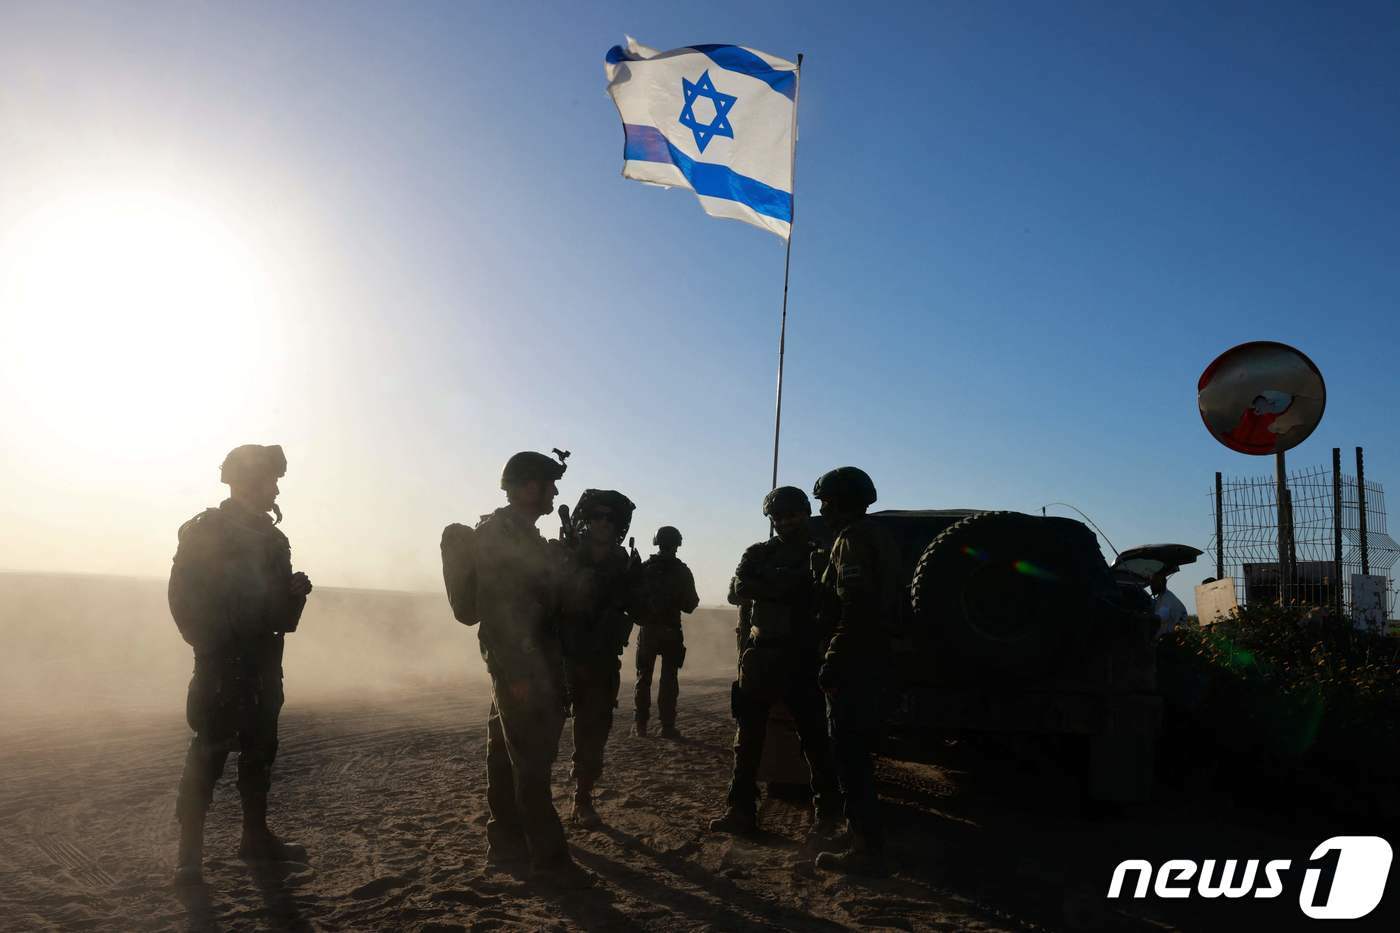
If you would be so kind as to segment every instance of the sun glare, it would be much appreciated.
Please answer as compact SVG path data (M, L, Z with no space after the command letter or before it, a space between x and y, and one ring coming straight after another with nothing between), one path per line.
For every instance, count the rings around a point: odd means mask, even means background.
M50 203L17 224L0 245L0 319L3 323L6 390L35 424L46 426L72 449L120 449L122 440L145 442L157 431L188 430L197 422L229 417L239 407L267 397L277 335L268 331L278 323L266 277L246 239L203 206L169 195L145 191L81 195Z

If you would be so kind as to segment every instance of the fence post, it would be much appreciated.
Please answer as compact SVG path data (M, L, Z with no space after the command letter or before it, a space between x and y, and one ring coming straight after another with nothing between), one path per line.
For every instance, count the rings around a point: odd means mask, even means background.
M1367 518L1366 489L1364 475L1364 461L1363 448L1359 446L1355 447L1358 493L1358 507L1360 551L1362 570L1362 575L1369 575L1369 546L1367 528Z
M1286 595L1288 586L1287 576L1289 535L1287 527L1286 500L1287 485L1285 451L1280 449L1276 451L1276 482L1275 497L1277 528L1277 548L1278 560L1277 565L1278 599L1280 605L1287 605Z
M1216 544L1216 579L1224 579L1224 562L1223 521L1223 502L1222 491L1223 487L1222 476L1221 472L1215 472L1215 522Z
M1342 529L1343 515L1340 448L1333 448L1332 459L1334 558L1334 600L1335 610L1339 618L1344 614L1343 599L1344 595L1343 564L1343 533Z
M1288 584L1290 588L1291 602L1300 602L1303 597L1303 585L1298 577L1294 514L1292 496L1293 489L1289 487L1284 490L1284 498L1286 514L1288 570Z

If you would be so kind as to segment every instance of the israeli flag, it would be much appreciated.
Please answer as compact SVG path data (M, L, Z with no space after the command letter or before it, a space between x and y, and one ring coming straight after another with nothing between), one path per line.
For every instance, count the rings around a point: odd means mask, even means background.
M647 48L628 36L626 45L611 48L604 59L609 92L622 118L625 136L623 176L651 184L692 189L709 215L741 220L788 238L792 221L793 159L798 72L793 62L734 45L699 45L662 52Z

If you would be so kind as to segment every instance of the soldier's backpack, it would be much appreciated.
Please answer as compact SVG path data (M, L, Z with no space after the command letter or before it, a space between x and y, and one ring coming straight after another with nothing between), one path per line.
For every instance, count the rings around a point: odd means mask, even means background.
M441 551L444 581L448 598L455 618L461 623L470 626L480 622L477 612L477 545L474 529L465 525L454 523L445 527L441 539Z

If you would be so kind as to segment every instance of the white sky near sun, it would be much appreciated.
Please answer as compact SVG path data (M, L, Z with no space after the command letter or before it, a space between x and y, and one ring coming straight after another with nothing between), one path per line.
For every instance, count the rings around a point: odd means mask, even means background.
M60 176L44 179L51 187L25 210L4 212L0 236L0 303L5 335L0 401L13 445L0 467L0 481L18 496L6 496L12 533L0 545L0 563L8 567L133 572L153 541L139 533L173 491L198 489L210 455L232 435L257 431L261 414L284 389L289 337L297 319L285 312L296 297L265 250L263 231L239 229L232 212L204 191L128 177L83 184Z
M323 244L298 241L298 219L280 215L275 226L248 214L199 179L123 177L96 184L39 175L51 188L23 211L0 211L0 319L5 337L0 374L0 408L9 441L0 469L6 535L0 538L0 568L156 575L164 573L179 522L225 495L216 471L224 452L240 443L282 443L292 459L281 499L298 557L324 569L327 583L427 588L436 569L425 558L432 529L408 531L401 511L413 482L378 485L387 471L374 459L383 416L361 403L374 395L375 363L334 320L355 298L334 293L334 277L313 266Z

